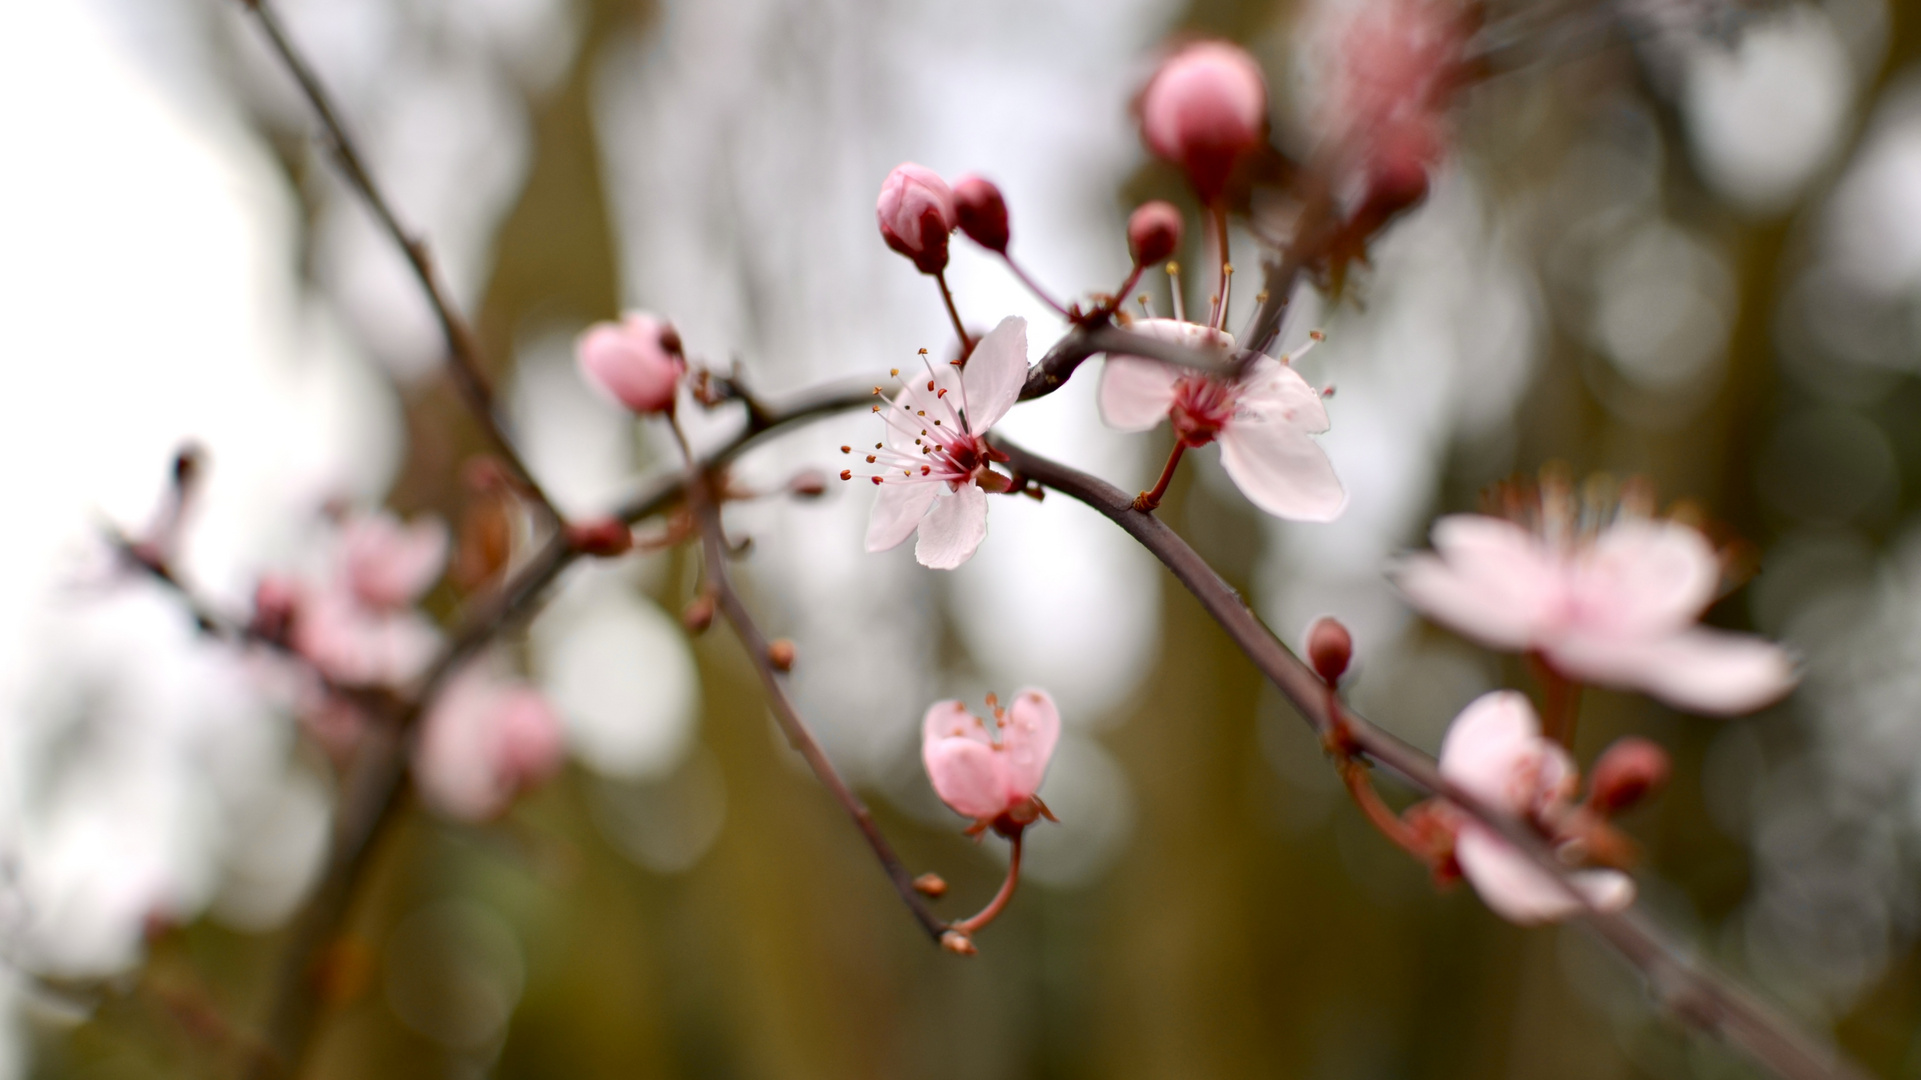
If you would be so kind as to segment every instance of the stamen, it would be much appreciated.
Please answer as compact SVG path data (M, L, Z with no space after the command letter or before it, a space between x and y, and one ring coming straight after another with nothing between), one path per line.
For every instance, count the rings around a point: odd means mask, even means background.
M1170 280L1170 289L1174 311L1174 317L1177 321L1186 322L1183 293L1180 278L1180 267L1178 263L1171 260L1165 264L1165 271Z

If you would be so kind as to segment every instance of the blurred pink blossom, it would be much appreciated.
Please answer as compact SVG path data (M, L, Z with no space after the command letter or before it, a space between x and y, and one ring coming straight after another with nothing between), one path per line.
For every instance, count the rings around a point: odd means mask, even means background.
M426 517L404 524L391 514L378 513L352 518L344 524L340 543L341 581L359 602L375 610L392 610L410 607L438 581L446 565L450 543L448 528L438 518Z
M1525 696L1512 690L1488 692L1470 704L1453 722L1443 740L1438 766L1446 777L1497 809L1536 823L1552 822L1569 810L1579 774L1565 750L1541 734L1538 718ZM1461 870L1490 909L1512 922L1527 924L1563 919L1582 910L1581 903L1494 831L1464 815L1455 841L1455 856ZM1573 872L1568 878L1592 903L1604 910L1618 910L1632 902L1635 892L1633 880L1616 869L1590 869Z
M866 477L881 488L872 510L865 544L869 553L892 549L917 530L916 560L929 568L952 569L967 561L986 537L987 492L1006 490L1007 478L990 470L990 463L999 458L986 441L987 431L1015 404L1027 376L1026 320L1009 316L978 343L963 369L947 364L927 364L926 377L903 375L903 389L887 406L873 406L885 421L884 441L864 457L882 471ZM846 469L841 478L850 480L855 474Z
M636 414L666 413L673 407L677 384L686 367L680 339L672 325L649 313L632 312L618 322L600 322L591 327L580 337L576 347L578 363L588 382Z
M1261 143L1265 133L1267 90L1260 67L1246 51L1228 42L1208 41L1188 45L1165 60L1141 94L1139 108L1143 139L1155 155L1182 168L1205 203L1219 196L1238 161Z
M296 605L290 640L295 650L335 683L353 686L401 686L421 674L440 646L441 637L432 622L415 610L379 610L361 604L356 595L337 587L305 590Z
M413 760L415 776L425 803L447 816L466 821L490 820L506 810L516 796L551 777L562 764L564 746L561 723L545 697L528 685L499 677L478 664L450 679L424 718Z
M935 791L950 808L984 826L1006 817L1003 826L1024 827L1046 812L1035 797L1060 734L1060 718L1054 702L1044 690L1024 689L1014 695L1012 706L996 709L998 739L990 735L983 720L973 715L958 699L934 703L924 715L922 758Z
M1695 621L1714 599L1721 579L1721 566L1705 537L1696 529L1660 518L1624 517L1585 537L1560 528L1545 536L1501 518L1457 514L1438 520L1431 531L1435 552L1409 555L1391 572L1396 583L1416 609L1493 649L1536 653L1558 674L1587 683L1643 691L1676 707L1710 714L1738 714L1758 708L1787 694L1798 678L1787 652L1761 638L1702 628Z
M1457 5L1447 0L1372 0L1356 10L1346 5L1322 4L1322 18L1330 25L1308 37L1334 41L1331 89L1317 119L1323 137L1339 160L1356 174L1364 203L1393 203L1383 209L1390 212L1413 202L1426 192L1428 170L1444 155L1448 141L1446 108L1463 80L1467 24Z
M921 273L934 274L944 269L948 261L949 235L959 224L953 193L937 173L916 164L903 162L885 178L877 203L877 219L882 236L890 248L914 261Z
M1182 443L1193 448L1218 440L1222 445L1222 465L1246 497L1265 512L1292 520L1329 521L1341 515L1347 495L1327 456L1310 436L1327 431L1330 423L1321 396L1286 362L1262 356L1240 380L1230 381L1143 357L1108 355L1098 389L1099 406L1105 423L1124 431L1145 431L1168 418ZM1234 338L1223 332L1172 319L1148 319L1132 322L1130 330L1161 340L1218 351L1223 359L1233 356Z

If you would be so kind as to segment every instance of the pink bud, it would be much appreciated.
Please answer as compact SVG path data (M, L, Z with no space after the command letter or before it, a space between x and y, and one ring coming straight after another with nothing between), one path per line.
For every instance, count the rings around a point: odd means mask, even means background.
M615 557L625 553L633 547L632 529L624 522L612 516L589 521L569 523L565 528L566 539L574 549L586 555L598 557Z
M954 185L953 194L959 229L981 247L1004 255L1010 239L1009 217L1001 191L991 182L978 176L967 176Z
M1236 163L1263 141L1267 99L1265 83L1260 68L1246 51L1227 42L1201 42L1185 47L1164 62L1145 89L1138 103L1144 139L1153 153L1183 169L1203 201L1210 202L1220 195Z
M904 163L893 170L884 181L877 204L877 220L883 237L890 248L912 260L921 272L934 275L944 269L948 261L948 237L958 223L953 193L934 171L912 163Z
M1331 686L1337 683L1351 662L1353 643L1350 632L1338 621L1330 617L1323 617L1314 622L1308 631L1307 650L1310 664L1323 681Z
M1618 740L1604 751L1595 764L1590 784L1589 804L1597 813L1607 816L1624 811L1664 786L1671 768L1669 755L1663 748L1647 739L1630 736Z
M1129 248L1136 265L1145 266L1157 264L1169 258L1178 250L1183 235L1183 221L1180 211L1167 201L1154 200L1139 206L1129 218L1127 229Z
M686 367L678 334L671 325L648 313L629 313L620 323L604 322L593 325L581 336L576 347L577 359L587 381L636 414L665 413L673 408L677 384Z

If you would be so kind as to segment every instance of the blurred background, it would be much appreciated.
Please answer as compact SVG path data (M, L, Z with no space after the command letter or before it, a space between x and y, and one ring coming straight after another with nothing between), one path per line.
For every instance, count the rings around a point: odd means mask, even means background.
M861 550L869 493L835 487L822 502L742 505L730 523L755 546L740 572L768 629L800 643L796 691L833 757L869 798L910 868L947 877L953 916L974 909L1000 881L1005 845L965 839L920 772L916 728L928 701L1045 686L1068 725L1042 795L1063 821L1032 833L1024 889L967 962L928 947L837 808L778 739L745 659L723 628L690 641L675 616L694 581L684 552L577 568L506 652L561 708L573 757L565 774L491 826L458 826L414 810L381 853L351 930L364 962L320 1042L319 1076L1646 1078L1752 1076L1752 1068L1654 1012L1631 974L1579 929L1515 930L1462 890L1442 894L1358 817L1301 722L1145 553L1069 499L997 501L981 554L953 575ZM1393 227L1337 305L1300 295L1282 346L1328 331L1306 374L1337 388L1326 446L1352 497L1331 527L1263 519L1201 452L1162 511L1290 641L1323 612L1356 631L1359 709L1429 750L1463 703L1527 673L1413 617L1380 577L1383 562L1491 483L1545 464L1644 476L1753 546L1761 571L1710 620L1782 637L1805 658L1803 690L1758 717L1710 722L1624 695L1587 695L1581 757L1632 730L1675 752L1675 786L1628 822L1648 850L1642 896L1666 925L1884 1077L1921 1077L1921 278L1921 12L1911 0L1792 0L1730 20L1703 4L1623 3L1605 34L1591 8L1542 2L1497 25L1530 43L1462 102L1453 149L1426 203ZM97 528L152 515L178 444L204 445L211 471L179 560L209 594L241 608L261 574L322 561L329 501L462 519L461 462L483 447L439 373L438 331L401 259L334 174L305 109L236 5L209 0L5 0L0 17L0 347L10 504L0 542L1 1077L159 1077L231 1072L234 1052L167 1002L203 993L244 1030L261 1024L279 946L325 847L334 781L260 662L199 639L174 598L111 572ZM285 0L285 20L334 91L401 214L426 234L484 339L526 456L569 511L603 509L673 457L669 441L594 398L573 369L574 335L630 306L671 317L691 352L771 396L896 365L949 339L939 296L874 234L879 180L900 160L992 177L1009 197L1016 255L1058 293L1108 289L1125 273L1124 215L1144 197L1182 198L1178 177L1142 152L1126 106L1172 35L1231 36L1263 60L1281 147L1302 150L1326 53L1306 5L1255 0ZM1168 438L1105 431L1086 376L1005 422L1009 435L1129 487L1151 483ZM1036 357L1063 327L978 251L958 242L951 278L969 323L1026 314ZM770 486L872 428L860 413L791 433L744 459L740 473Z

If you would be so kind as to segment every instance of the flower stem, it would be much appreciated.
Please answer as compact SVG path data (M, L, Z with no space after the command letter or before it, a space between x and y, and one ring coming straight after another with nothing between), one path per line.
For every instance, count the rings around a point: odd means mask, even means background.
M1571 750L1575 738L1578 720L1581 685L1561 674L1539 654L1530 654L1530 660L1544 686L1543 728L1546 736Z
M1009 268L1022 283L1041 300L1064 318L1070 318L1067 308L1056 300L1006 253L1002 251L1001 256ZM951 299L949 305L952 311Z
M971 353L975 343L967 332L962 322L949 287L945 282L944 270L934 273L945 306L961 344L961 355L963 363Z
M1151 512L1157 508L1162 500L1186 448L1186 442L1177 438L1175 445L1154 488L1150 491L1140 493L1134 501L1134 508L1142 512Z
M1224 206L1217 202L1211 208L1217 241L1219 265L1216 295L1218 308L1215 314L1214 327L1223 330L1226 324L1229 275L1229 246L1226 211Z
M1022 836L1018 833L1011 838L1010 862L1007 875L999 891L982 910L973 916L950 924L948 930L969 937L990 923L1003 911L1013 896L1018 883L1023 844Z

